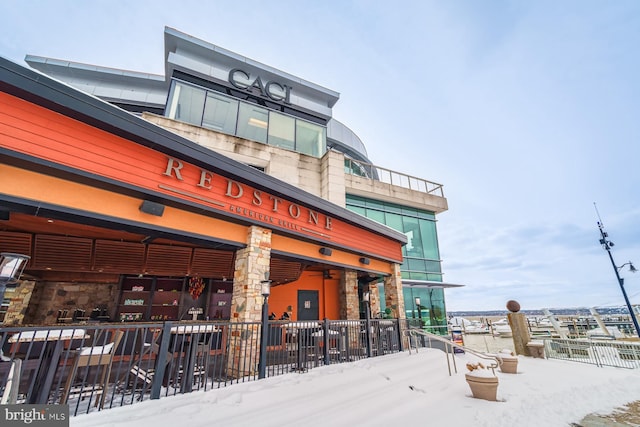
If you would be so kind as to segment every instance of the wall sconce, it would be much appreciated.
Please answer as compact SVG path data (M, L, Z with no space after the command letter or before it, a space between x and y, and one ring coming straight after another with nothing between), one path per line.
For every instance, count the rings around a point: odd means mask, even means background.
M162 216L164 211L165 206L161 204L145 200L140 206L139 209L141 212L156 216Z
M326 256L331 256L332 254L332 249L326 247L322 247L319 249L319 253Z
M362 257L358 259L361 264L368 265L370 264L370 259L366 257Z

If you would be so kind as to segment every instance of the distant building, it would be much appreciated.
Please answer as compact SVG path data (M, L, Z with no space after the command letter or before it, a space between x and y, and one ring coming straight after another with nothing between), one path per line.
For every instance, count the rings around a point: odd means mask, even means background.
M26 320L49 323L62 308L101 309L113 320L180 320L188 309L201 308L203 318L250 320L259 310L259 283L268 279L272 283L270 307L277 316L287 314L293 319L360 318L364 293L369 293L373 314L388 312L395 317L421 317L430 326L446 326L444 288L455 285L443 283L435 216L448 209L442 185L373 165L360 138L331 115L338 93L167 27L165 31L165 76L161 76L32 56L25 59L31 67L72 87L29 76L13 85L21 71L13 64L3 66L4 102L17 111L31 108L40 135L20 150L14 147L30 126L22 123L12 142L0 143L11 159L4 166L22 168L18 176L37 185L68 185L66 196L51 193L52 200L25 201L41 197L30 190L4 196L10 214L4 224L0 250L28 252L33 257L26 271L34 278L33 302L27 304ZM71 197L72 190L97 199L96 211ZM135 214L127 212L128 201L115 196L137 198L141 203ZM204 286L201 296L188 293L194 284ZM16 119L4 114L3 124L11 127ZM60 121L39 109L66 117ZM420 298L421 312L416 311L416 297ZM70 87L97 97L85 97ZM92 187L105 193L90 195ZM20 235L30 243L18 243Z

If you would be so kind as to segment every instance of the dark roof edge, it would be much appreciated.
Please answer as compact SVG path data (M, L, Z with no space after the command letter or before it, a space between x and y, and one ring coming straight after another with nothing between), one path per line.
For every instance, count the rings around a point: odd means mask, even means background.
M227 176L275 195L290 199L336 218L405 244L407 240L405 235L391 228L336 205L323 199L206 148L104 101L36 71L25 67L0 56L0 88L8 93L68 116L108 132L200 166L206 167L213 171L220 171Z

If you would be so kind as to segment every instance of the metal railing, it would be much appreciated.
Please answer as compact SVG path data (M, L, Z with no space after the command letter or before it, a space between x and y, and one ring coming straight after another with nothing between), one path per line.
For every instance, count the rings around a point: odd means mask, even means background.
M486 367L494 372L502 364L502 360L499 355L493 355L477 351L454 342L448 337L434 334L420 329L410 328L405 330L405 334L409 337L409 353L413 347L417 353L419 348L436 348L444 351L446 355L448 370L451 377L451 366L453 363L454 372L457 373L457 368L455 356L455 352L462 352L472 354L479 358L491 362Z
M616 340L599 340L575 339L549 338L551 339L544 339L546 357L555 359L568 360L583 363L592 364L601 367L605 366L634 369L640 368L640 342Z
M345 158L345 173L356 176L382 182L388 184L398 186L412 190L437 196L444 197L443 187L442 184L435 183L427 180L409 175L356 160Z
M134 404L149 399L157 399L198 390L206 390L258 379L259 352L262 327L260 323L210 322L165 322L161 323L78 324L44 327L3 327L0 331L0 399L8 399L9 403L42 404L68 404L72 416L109 408ZM302 322L270 321L267 330L266 378L293 372L305 372L315 367L358 360L403 351L399 320L387 319ZM17 371L15 361L22 365Z

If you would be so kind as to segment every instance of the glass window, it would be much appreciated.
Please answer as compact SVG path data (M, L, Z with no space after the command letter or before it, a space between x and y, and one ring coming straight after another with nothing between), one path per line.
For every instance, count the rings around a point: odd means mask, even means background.
M264 143L267 143L268 110L251 104L244 103L240 103L239 108L237 131L237 136L248 139Z
M177 120L200 126L202 119L206 91L174 80L171 92L170 92L167 117Z
M268 138L268 144L292 150L295 150L295 118L272 112L269 115Z
M407 237L408 241L406 246L408 255L418 257L424 257L423 245L422 238L420 231L420 227L417 218L409 217L403 217L404 233Z
M326 151L326 128L307 122L296 120L296 151L312 156L319 157Z
M422 245L424 250L424 254L425 258L439 260L439 252L438 247L436 227L436 223L432 221L426 220L419 220Z
M369 210L368 209L366 217L367 216L369 218L382 224L385 224L385 216L384 212Z
M236 128L236 120L238 112L238 101L209 92L207 95L202 124L203 127L215 130L229 134L235 134Z

